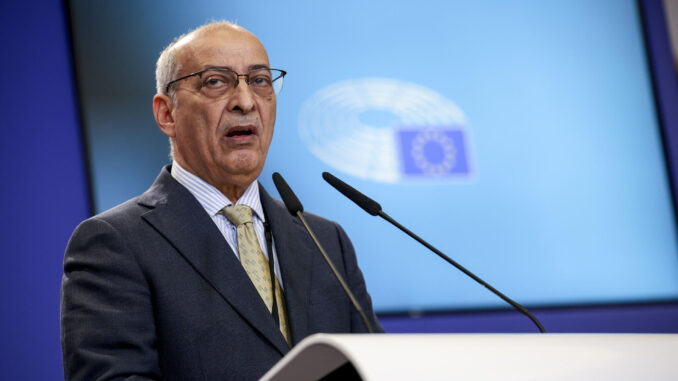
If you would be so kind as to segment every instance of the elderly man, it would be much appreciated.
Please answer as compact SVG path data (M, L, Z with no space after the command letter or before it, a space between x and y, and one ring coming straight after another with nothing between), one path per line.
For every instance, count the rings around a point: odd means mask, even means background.
M276 111L276 93L286 72L270 68L266 50L254 35L233 23L219 22L206 25L178 38L163 51L157 63L157 93L152 102L158 128L171 139L173 164L162 169L154 184L144 194L82 223L73 234L65 254L61 312L62 342L66 380L130 379L197 380L238 380L257 379L304 337L317 332L365 332L366 328L301 224L279 202L272 199L256 180L263 168L273 133ZM337 224L309 214L308 221L375 326L379 328L350 240Z

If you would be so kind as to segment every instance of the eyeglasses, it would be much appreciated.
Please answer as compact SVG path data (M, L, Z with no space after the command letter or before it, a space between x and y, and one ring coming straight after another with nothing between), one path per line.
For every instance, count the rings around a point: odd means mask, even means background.
M245 74L240 74L228 68L212 67L186 75L171 81L166 86L166 93L169 93L170 86L179 81L196 76L200 78L201 82L200 91L206 96L212 98L217 98L231 94L238 86L240 77L245 77L245 81L253 92L258 95L264 97L279 93L282 88L284 75L288 74L284 70L264 68L254 69Z

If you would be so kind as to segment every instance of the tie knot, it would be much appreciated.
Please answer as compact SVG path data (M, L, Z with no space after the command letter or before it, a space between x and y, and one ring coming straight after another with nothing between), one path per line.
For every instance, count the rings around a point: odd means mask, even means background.
M227 217L227 219L235 225L238 226L248 223L252 223L252 210L249 206L243 205L236 205L234 206L228 206L222 209L221 213Z

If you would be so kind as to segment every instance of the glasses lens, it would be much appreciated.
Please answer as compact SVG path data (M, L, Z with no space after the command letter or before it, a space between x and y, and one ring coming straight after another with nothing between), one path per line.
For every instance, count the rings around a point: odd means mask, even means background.
M248 76L249 78L249 85L255 93L261 96L271 96L273 93L278 94L282 87L284 72L276 69L258 69L250 72Z
M222 70L218 69L204 71L200 76L202 82L201 86L201 90L206 96L216 98L214 97L219 97L231 91L234 87L238 78L236 73L227 69Z
M272 70L268 69L256 69L258 70L253 70L248 73L248 80L250 88L258 95L263 96L269 96L273 93L272 76L273 75Z

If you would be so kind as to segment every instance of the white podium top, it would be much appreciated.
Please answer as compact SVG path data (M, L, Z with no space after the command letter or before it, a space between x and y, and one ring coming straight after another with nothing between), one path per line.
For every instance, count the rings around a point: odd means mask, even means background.
M674 334L376 334L347 334L339 335L317 334L304 339L260 380L270 381L315 381L350 360L364 381L409 380L598 380L678 380L678 335Z

